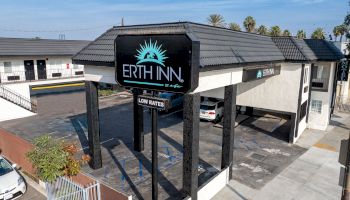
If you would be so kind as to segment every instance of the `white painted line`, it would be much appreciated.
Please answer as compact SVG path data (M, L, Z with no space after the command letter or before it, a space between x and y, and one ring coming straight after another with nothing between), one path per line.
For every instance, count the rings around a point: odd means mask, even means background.
M106 140L100 143L101 145L110 141L114 140L116 138L112 138L107 140ZM89 148L89 146L84 146L86 147L82 147L79 151L84 150Z

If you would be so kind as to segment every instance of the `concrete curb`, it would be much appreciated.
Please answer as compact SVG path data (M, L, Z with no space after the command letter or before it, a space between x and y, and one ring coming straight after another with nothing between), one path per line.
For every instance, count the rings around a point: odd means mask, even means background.
M44 188L39 184L26 175L21 171L19 171L21 175L25 178L26 183L32 187L40 193L46 197L47 197L46 191L45 188Z

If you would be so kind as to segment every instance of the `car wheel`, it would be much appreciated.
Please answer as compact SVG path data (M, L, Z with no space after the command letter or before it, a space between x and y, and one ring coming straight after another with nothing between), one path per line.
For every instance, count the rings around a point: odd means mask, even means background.
M214 123L218 123L220 119L220 116L218 115L216 115L216 119L215 117Z

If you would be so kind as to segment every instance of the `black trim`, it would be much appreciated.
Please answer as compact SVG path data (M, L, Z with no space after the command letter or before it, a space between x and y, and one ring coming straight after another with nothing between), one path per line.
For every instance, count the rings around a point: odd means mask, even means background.
M7 80L9 81L20 80L20 76L7 76Z
M310 87L309 91L308 98L307 102L308 100L307 110L306 119L306 123L308 123L309 117L310 108L311 102L311 97L312 87L311 89L312 77L313 79L312 74L313 74L312 71L314 67L314 63L312 63L310 67L309 74L310 72L309 81L309 89Z
M333 90L332 92L331 107L330 106L331 110L329 118L330 119L332 114L334 113L335 102L336 96L336 91L338 76L337 78L338 74L338 70L339 68L338 63L335 63L334 75L333 80L332 86Z

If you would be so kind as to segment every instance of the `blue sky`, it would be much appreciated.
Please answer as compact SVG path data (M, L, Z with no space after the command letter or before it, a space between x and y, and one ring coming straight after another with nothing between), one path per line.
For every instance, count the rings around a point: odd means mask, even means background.
M299 29L304 29L309 35L316 27L322 27L329 35L335 25L342 23L347 11L350 10L347 0L162 0L137 0L122 1L120 0L0 0L0 6L1 10L0 15L0 37L37 37L57 39L59 34L65 34L66 39L86 39L91 40L97 37L111 26L119 24L122 16L126 25L136 24L181 21L192 21L200 23L206 23L206 19L209 14L217 13L223 15L227 23L235 22L241 25L245 17L249 15L253 16L256 20L258 25L263 24L269 26L278 25L283 29L289 29L293 34Z

